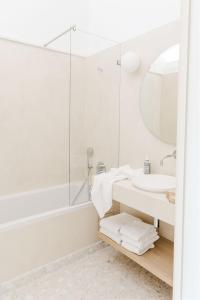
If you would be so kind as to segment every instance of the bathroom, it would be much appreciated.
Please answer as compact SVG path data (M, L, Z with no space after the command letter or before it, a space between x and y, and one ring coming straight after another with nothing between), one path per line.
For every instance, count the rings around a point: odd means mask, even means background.
M192 295L186 270L182 267L185 256L183 241L189 243L188 236L184 237L183 220L188 220L187 228L191 228L189 209L187 219L183 212L183 197L186 204L188 190L192 186L185 169L192 151L184 152L188 145L194 145L184 137L193 127L185 120L190 103L186 104L187 89L185 84L188 65L188 32L194 25L189 26L189 16L188 0L142 1L60 1L60 7L56 1L22 1L15 3L10 0L2 5L0 27L0 82L0 134L1 138L0 157L1 165L0 182L0 300L95 299L99 300L200 299ZM139 231L143 233L144 241L139 244ZM129 245L138 235L137 245ZM111 234L112 229L117 226L117 233ZM128 243L124 236L128 231ZM192 38L190 48L194 47Z

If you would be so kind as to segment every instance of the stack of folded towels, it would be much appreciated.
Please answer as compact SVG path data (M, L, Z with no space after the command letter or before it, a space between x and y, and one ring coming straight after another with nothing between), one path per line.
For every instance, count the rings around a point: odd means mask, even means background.
M128 250L135 253L139 255L143 254L151 248L154 248L154 242L159 239L157 232L154 226L143 222L142 220L126 213L122 213L117 215L105 218L100 220L100 232L104 234Z

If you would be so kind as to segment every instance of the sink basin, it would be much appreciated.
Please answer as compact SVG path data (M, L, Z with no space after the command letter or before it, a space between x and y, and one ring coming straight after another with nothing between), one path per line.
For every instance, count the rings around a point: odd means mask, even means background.
M132 182L134 186L142 190L148 191L151 192L163 193L168 191L173 190L176 188L176 178L172 176L162 175L156 174L152 174L146 175L142 174L132 179Z

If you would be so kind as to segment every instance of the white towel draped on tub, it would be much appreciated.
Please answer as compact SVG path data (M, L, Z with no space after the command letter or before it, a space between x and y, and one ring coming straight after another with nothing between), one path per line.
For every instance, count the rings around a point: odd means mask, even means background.
M97 175L94 177L94 181L91 193L91 198L94 205L101 219L105 214L112 206L112 186L115 182L126 179L131 179L136 176L140 175L144 172L143 171L142 169L135 169L137 170L132 169L128 166L123 166L119 168L111 169L109 173L104 173Z

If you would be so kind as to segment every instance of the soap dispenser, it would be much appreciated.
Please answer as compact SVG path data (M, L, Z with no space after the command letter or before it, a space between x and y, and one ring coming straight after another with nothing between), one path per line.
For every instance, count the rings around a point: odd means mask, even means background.
M149 159L148 156L146 156L144 162L144 174L150 174L151 172L151 164Z

